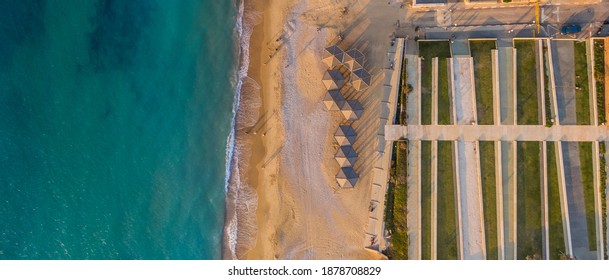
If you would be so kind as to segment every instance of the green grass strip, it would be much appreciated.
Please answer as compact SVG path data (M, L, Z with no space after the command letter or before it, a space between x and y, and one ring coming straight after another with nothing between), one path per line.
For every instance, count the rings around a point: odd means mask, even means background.
M495 155L494 142L490 141L479 141L480 157L481 179L482 187L483 203L485 235L486 249L487 259L494 260L498 260L497 217L496 177L495 172Z
M439 57L440 61L444 58L450 57L450 43L447 41L419 41L419 56L422 57L421 66L421 115L421 124L431 124L431 106L432 102L431 98L432 86L432 58Z
M407 260L408 256L409 240L407 222L407 183L406 185L407 170L408 142L394 142L394 149L395 161L392 165L394 166L392 176L396 180L391 180L389 186L387 196L387 202L385 208L385 216L386 228L392 231L392 236L390 250L385 252L389 259Z
M597 105L598 115L598 123L602 124L606 122L605 109L605 84L604 75L605 71L604 66L604 47L605 47L603 39L594 39L594 68L595 72L594 76L596 85Z
M450 99L448 87L448 64L447 59L440 58L438 64L438 123L441 125L450 125L451 123L450 116L451 114Z
M456 260L458 256L457 253L457 227L456 214L455 191L453 164L453 143L450 141L438 141L438 171L437 178L438 182L437 205L437 258L440 260Z
M422 259L427 260L431 259L431 141L421 141L421 163L420 167L421 177L421 227L422 247L421 249Z
M517 241L517 259L541 259L542 244L541 201L540 160L540 142L517 142Z
M549 230L549 245L550 259L555 260L559 260L561 255L566 253L565 244L563 222L562 212L561 212L558 177L558 165L556 159L556 149L555 151L556 144L553 142L547 142L546 150L547 160L547 169L548 175L547 179L548 185L548 208Z
M514 40L514 44L517 51L517 121L519 125L536 125L540 124L539 115L539 104L537 92L537 67L536 58L535 41L531 40Z
M588 236L588 243L590 251L596 251L596 224L595 220L594 191L593 169L592 160L592 142L579 142L579 148L580 166L584 199L584 203Z
M588 77L588 73L586 51L586 42L574 42L575 82L576 88L575 92L576 100L576 123L579 125L591 125L590 94Z
M470 49L474 65L474 77L476 97L476 102L478 123L484 125L491 125L494 123L493 118L493 92L492 69L492 55L491 50L495 49L495 40L482 41L476 40L474 41L470 41Z

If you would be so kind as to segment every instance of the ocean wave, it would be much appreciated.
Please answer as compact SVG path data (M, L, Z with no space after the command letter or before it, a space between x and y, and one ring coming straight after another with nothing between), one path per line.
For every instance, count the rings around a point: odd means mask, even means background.
M254 26L260 22L261 14L253 9L244 1L240 0L237 4L236 33L238 37L235 41L239 44L236 48L238 52L239 64L236 77L235 90L235 97L233 105L233 116L231 132L227 140L225 189L226 193L226 216L224 232L223 259L236 259L242 257L249 249L255 245L256 232L257 230L256 223L257 193L247 185L247 168L251 150L244 140L243 128L253 125L258 117L260 105L260 86L252 79L247 76L249 65L249 49L250 39Z

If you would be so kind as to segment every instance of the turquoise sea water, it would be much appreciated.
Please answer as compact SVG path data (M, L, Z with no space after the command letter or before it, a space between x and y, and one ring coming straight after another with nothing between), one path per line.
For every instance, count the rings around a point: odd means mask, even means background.
M0 259L219 259L225 208L225 167L226 145L231 125L235 70L235 3L231 1L197 0L62 0L0 0Z

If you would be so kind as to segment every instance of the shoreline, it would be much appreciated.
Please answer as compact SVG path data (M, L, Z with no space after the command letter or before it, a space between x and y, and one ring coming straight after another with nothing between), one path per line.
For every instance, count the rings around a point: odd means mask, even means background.
M338 188L334 176L340 167L333 158L337 147L332 136L343 119L341 112L328 112L321 101L325 92L321 79L325 70L319 61L324 47L336 40L338 34L350 27L350 33L341 44L342 48L357 47L370 54L367 65L377 72L384 59L384 47L368 43L378 40L383 44L386 37L381 31L383 27L351 26L357 17L370 11L369 4L377 8L383 5L341 0L330 4L322 0L253 0L247 1L244 17L252 16L261 20L254 27L250 36L248 73L244 80L236 116L234 157L231 166L230 186L227 191L227 206L222 255L224 259L381 259L383 255L364 248L372 179L371 162L374 153L380 101L377 92L382 86L380 82L375 83L377 88L353 94L348 97L361 100L366 107L364 115L354 126L360 136L354 147L362 157L355 166L360 175L358 185L352 190ZM383 11L375 10L375 15L390 27L393 22L384 19ZM347 14L342 12L346 7L355 12Z

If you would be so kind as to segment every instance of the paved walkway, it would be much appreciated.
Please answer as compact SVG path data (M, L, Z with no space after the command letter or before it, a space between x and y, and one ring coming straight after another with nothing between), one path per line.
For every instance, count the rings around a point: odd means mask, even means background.
M506 43L502 40L498 40L498 64L499 90L501 109L500 107L501 121L502 124L514 124L514 78L513 51L513 47L501 47Z
M502 178L503 215L504 235L504 259L509 260L516 260L516 229L516 201L516 163L515 152L516 146L514 142L498 142L500 145L500 151L502 162L501 178Z
M473 77L472 78L473 60L469 57L452 57L453 69L452 73L454 77L454 105L457 119L456 123L461 125L470 124L476 121L474 108L475 104L474 88L472 83Z
M556 93L558 109L559 123L565 125L572 125L576 124L575 82L574 66L574 42L570 40L551 40L552 56L555 78Z
M368 212L369 219L367 227L364 233L364 247L375 250L381 251L385 249L387 245L384 235L383 213L386 191L386 183L389 178L389 172L390 168L393 142L384 140L382 126L378 133L378 146L375 154L376 160L374 163L372 189L370 199L371 211ZM394 118L398 94L398 86L400 75L400 71L387 69L384 74L385 84L390 86L384 86L383 95L381 102L381 112L386 112L387 116L381 113L380 118L380 122L389 125ZM395 61L395 69L401 69L402 57L405 41L401 38L396 41L395 46L387 50L387 57Z
M609 128L605 126L565 125L558 125L550 127L546 127L541 125L440 125L436 126L424 125L411 125L407 126L393 125L387 125L385 128L385 139L390 140L408 139L409 140L433 140L450 141L454 140L471 141L561 141L578 142L609 141Z
M580 152L592 152L591 150L585 151L580 151L578 143L562 143L562 147L564 155L564 170L566 185L566 191L568 206L573 252L577 259L596 259L597 255L596 250L592 251L589 249L588 230L595 230L593 229L588 229L582 181L580 158Z
M486 258L486 252L484 236L484 230L481 194L481 190L478 178L480 178L479 170L477 161L476 142L466 141L457 141L457 148L458 160L457 167L459 181L458 190L460 194L461 215L460 219L461 225L463 244L463 254L462 258L468 260L482 260Z
M479 168L478 155L476 147L477 142L469 141L457 141L456 145L457 153L456 159L457 161L456 167L458 175L457 188L458 196L460 204L459 219L460 227L462 259L479 260L485 259L484 227L483 220L481 188L479 178ZM476 121L475 102L475 96L473 84L473 61L471 57L467 56L455 56L452 60L453 95L455 115L456 118L455 123L462 125L470 125ZM453 55L455 50L453 43Z

